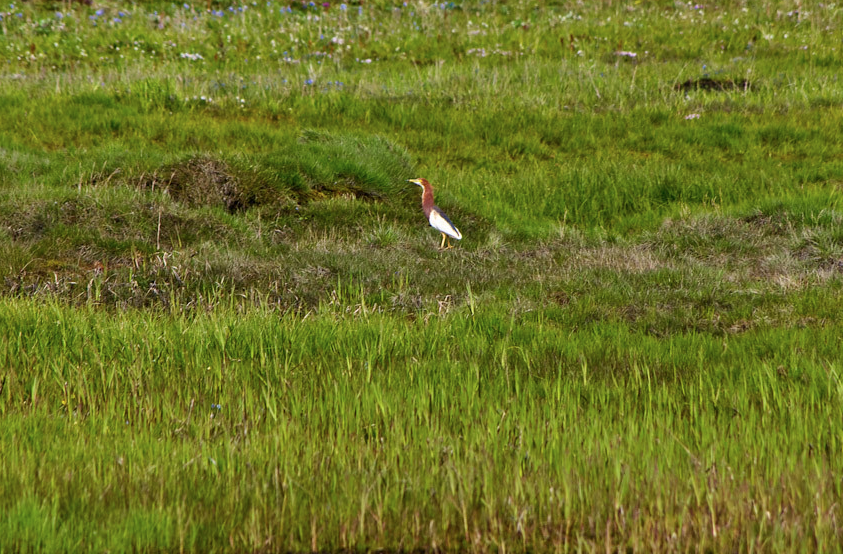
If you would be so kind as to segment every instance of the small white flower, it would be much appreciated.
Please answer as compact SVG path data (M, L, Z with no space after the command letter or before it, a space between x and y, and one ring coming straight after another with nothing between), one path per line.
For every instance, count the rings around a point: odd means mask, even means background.
M696 113L694 113L686 115L684 119L687 120L699 119L701 117L700 114Z

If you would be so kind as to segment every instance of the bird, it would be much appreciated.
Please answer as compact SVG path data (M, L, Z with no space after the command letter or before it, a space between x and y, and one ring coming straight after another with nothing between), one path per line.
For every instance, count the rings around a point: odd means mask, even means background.
M450 243L449 237L458 240L462 240L462 234L440 208L434 204L433 189L429 182L425 178L410 179L407 181L422 187L422 208L425 215L428 219L431 226L442 233L442 242L439 249L446 249L445 244L447 239L448 244L447 249L454 247Z

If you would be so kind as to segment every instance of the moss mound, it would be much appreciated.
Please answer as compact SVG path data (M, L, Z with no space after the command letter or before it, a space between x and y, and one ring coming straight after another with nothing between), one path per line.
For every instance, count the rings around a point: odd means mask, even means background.
M240 156L224 159L209 153L183 155L137 181L146 190L163 190L177 201L189 206L208 206L221 207L232 213L255 206L282 203L289 201L304 202L339 196L346 196L382 202L406 191L405 181L413 175L413 167L407 150L382 137L363 137L306 130L297 141L284 150L256 156Z

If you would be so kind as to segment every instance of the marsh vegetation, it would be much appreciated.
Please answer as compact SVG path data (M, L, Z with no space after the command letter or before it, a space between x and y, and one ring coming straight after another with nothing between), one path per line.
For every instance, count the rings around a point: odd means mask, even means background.
M841 520L843 277L841 11L836 5L787 2L599 3L517 1L314 3L264 1L244 4L14 2L0 9L0 551L660 551L837 551L843 539ZM456 248L444 252L422 214L412 177L426 177L436 188L436 200L465 235Z

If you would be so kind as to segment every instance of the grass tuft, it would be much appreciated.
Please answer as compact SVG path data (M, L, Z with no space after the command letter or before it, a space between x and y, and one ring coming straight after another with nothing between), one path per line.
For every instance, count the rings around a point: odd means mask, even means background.
M182 161L172 163L153 173L140 182L140 186L153 192L157 188L174 199L189 206L219 206L230 212L246 209L255 203L255 198L243 190L242 185L226 163L207 156L192 156Z

